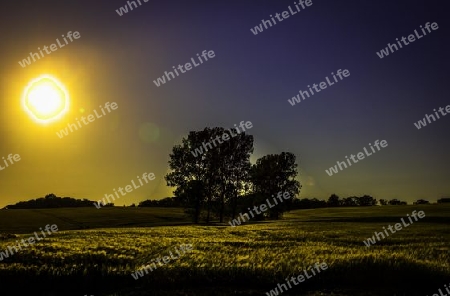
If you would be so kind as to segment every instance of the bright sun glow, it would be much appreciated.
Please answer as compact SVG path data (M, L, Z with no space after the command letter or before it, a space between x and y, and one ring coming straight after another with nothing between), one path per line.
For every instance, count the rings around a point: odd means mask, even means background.
M24 108L30 115L34 119L39 122L45 123L59 119L67 112L69 105L69 96L63 85L56 79L48 75L43 75L31 81L24 90L22 103Z

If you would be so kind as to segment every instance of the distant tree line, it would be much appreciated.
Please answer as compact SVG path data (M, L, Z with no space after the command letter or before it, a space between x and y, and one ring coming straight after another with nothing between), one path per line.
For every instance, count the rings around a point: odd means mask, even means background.
M323 200L315 198L305 198L301 199L297 198L293 199L288 210L303 209L325 208L332 207L359 207L374 206L381 205L379 206L394 205L407 205L407 202L396 199L386 200L388 199L380 199L379 201L371 196L367 195L359 196L353 196L341 199L340 197L333 193L327 200ZM430 202L423 199L419 199L412 203L415 205L430 204ZM450 203L450 198L442 198L437 201L437 203Z
M341 200L340 197L335 194L332 194L329 198L326 204L330 207L336 207L343 206L347 207L360 206L373 206L377 205L377 200L371 196L367 195L361 196L362 197L353 196L345 198Z
M353 196L341 199L336 194L332 194L327 201L315 198L302 198L304 199L294 198L289 205L288 210L321 208L334 207L360 207L365 206L388 205L407 205L407 202L396 199L387 200L382 198L378 201L374 198L368 195L360 196ZM173 197L167 197L160 200L147 200L139 203L138 207L183 207L183 201L181 198ZM243 209L252 205L252 195L240 197L240 207ZM412 203L415 205L426 204L430 204L430 202L424 199L420 199ZM450 202L450 199L442 199L445 200L437 203Z
M378 201L374 198L368 195L360 196L361 197L353 196L341 199L340 197L335 194L332 194L327 201L314 198L310 199L306 198L302 199L295 199L292 204L292 209L309 209L314 208L337 207L347 207L370 206L374 206L379 205L383 206L390 205L407 205L407 202L396 199L386 200L388 199L381 199ZM414 205L430 204L430 202L424 199L420 199L413 202ZM442 198L437 201L437 203L450 203L450 198Z
M399 199L384 200L386 199L380 199L380 205L407 205L407 202L398 200Z
M315 198L294 198L284 210L307 209L334 207L352 207L363 206L386 205L407 205L407 202L396 199L387 200L382 198L377 202L376 198L366 195L360 197L354 196L341 199L336 194L332 194L327 201ZM32 200L19 202L13 205L8 205L2 209L32 209L55 208L86 207L91 207L94 202L87 199L77 199L69 197L58 197L52 193L47 195L43 198L33 199ZM152 200L148 199L140 202L137 207L165 207L178 208L186 206L186 201L181 197L168 197L157 200ZM255 194L250 194L245 196L240 196L239 201L238 208L243 211L254 204ZM428 200L420 199L413 202L413 205L431 204ZM437 200L437 204L450 203L450 198L441 198ZM109 203L104 207L114 207L114 203ZM265 216L255 217L255 220L260 219L264 219ZM128 207L134 207L137 205L133 204Z
M43 197L26 201L22 201L15 204L6 206L4 209L34 209L55 208L78 207L92 207L94 202L87 199L77 199L69 197L58 197L52 193L47 195ZM107 207L114 206L113 203L105 205Z
M181 199L176 197L168 197L158 200L149 200L141 201L138 205L138 207L183 207L183 203Z

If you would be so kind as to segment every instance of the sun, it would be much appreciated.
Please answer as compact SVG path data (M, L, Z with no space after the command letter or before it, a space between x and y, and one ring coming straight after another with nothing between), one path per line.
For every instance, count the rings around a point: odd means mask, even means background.
M26 87L23 94L22 103L24 108L31 117L37 122L46 123L60 119L68 110L69 106L69 96L64 86L55 78L49 75L44 75L32 80Z

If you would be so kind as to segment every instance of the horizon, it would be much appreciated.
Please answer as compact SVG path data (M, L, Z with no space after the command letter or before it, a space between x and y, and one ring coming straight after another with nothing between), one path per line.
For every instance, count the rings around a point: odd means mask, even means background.
M141 200L136 203L126 204L119 204L121 205L115 203L116 199L111 203L115 205L112 207L130 207L134 204L137 208L141 202L150 201L148 200L155 201L159 201L168 198L175 198L175 196L165 196L167 197L162 197L158 199L154 199L150 198ZM86 199L93 203L93 206L95 206L94 204L99 202L101 200L91 200L82 197L62 196L53 193L49 193L55 195L55 197L60 198L69 198L81 201ZM17 203L5 205L0 205L0 209L4 209L9 206L14 205L20 202L26 202L42 198L45 198L45 195L41 197L31 198L24 200L18 201ZM450 199L450 196L442 196L435 200L429 199L423 199L429 202L429 204L440 204L437 202L441 199ZM323 199L315 197L297 197L299 196L293 197L300 200L307 199L311 200L316 199L320 201L328 201L328 198ZM390 205L380 205L380 198L373 196L372 197L377 200L377 204L374 206L390 206ZM355 197L353 196L344 196L336 194L341 199L349 197ZM361 207L365 206L348 206L342 205L338 207L354 207L356 208ZM408 203L405 205L415 205L412 203L416 201L416 200L410 203L404 200L398 199L400 201L404 201ZM51 207L38 208L41 209L51 209ZM69 208L78 208L76 207L66 207ZM392 200L391 198L386 201ZM23 208L26 209L31 209L29 208ZM391 205L394 206L398 205Z

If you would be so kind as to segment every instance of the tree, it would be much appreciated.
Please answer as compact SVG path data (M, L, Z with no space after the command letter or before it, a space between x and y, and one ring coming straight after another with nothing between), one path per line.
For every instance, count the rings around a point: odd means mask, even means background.
M220 220L222 223L227 202L235 193L237 199L237 192L243 188L242 184L246 181L246 177L250 168L250 155L253 151L253 137L242 132L237 134L223 128L216 127L214 128L206 128L201 131L191 131L186 138L182 138L182 144L174 146L169 161L169 167L172 171L165 176L166 181L168 186L179 187L174 192L177 197L180 194L191 194L194 190L189 182L194 181L202 181L202 194L207 212L206 217L206 222L210 221L214 210L218 212ZM223 138L223 142L219 140Z
M359 198L355 196L350 197L344 198L343 199L340 203L343 206L350 207L358 206L359 204ZM335 202L330 203L332 204L336 204L337 203ZM339 202L337 202L338 205L339 203ZM331 199L331 196L330 197ZM339 200L339 197L338 198Z
M51 194L47 194L45 197L45 199L55 199L56 197L56 195L52 193Z
M255 206L259 207L260 205L265 203L266 197L259 193L250 193L240 197L238 203L238 207L239 213L247 213L249 212L249 208L251 209L255 207ZM270 216L270 215L267 211L265 212L260 212L259 215L256 211L252 211L254 216L250 216L251 220L256 221L260 221L265 219L265 218Z
M430 202L426 200L422 199L420 199L412 203L415 205L428 204L430 204Z
M407 205L407 203L403 201L401 201L397 199L392 199L388 202L390 206L391 205Z
M380 205L384 205L382 206L387 205L388 205L388 201L385 199L380 199L379 201Z
M203 204L205 193L205 188L203 182L199 180L192 180L187 183L185 187L183 186L177 188L176 194L180 199L188 214L192 216L194 223L198 223L200 217L202 204Z
M305 209L322 208L327 207L327 204L325 200L320 200L316 198L309 199L307 198L301 199L295 198L292 203L292 208L295 209Z
M377 200L374 198L368 195L364 195L364 196L358 198L358 202L359 206L375 206L377 204Z
M289 207L292 201L299 193L302 186L299 181L295 180L298 173L297 170L296 158L294 154L287 152L283 152L279 154L273 154L267 155L258 159L251 169L250 177L252 184L252 191L265 197L277 196L278 192L286 192L290 194L291 198L290 200L284 200L284 202L268 210L270 218L278 219Z
M339 207L341 204L340 198L336 194L332 194L329 198L327 202L327 205L330 207Z
M251 166L250 160L250 156L254 149L253 146L253 136L247 135L244 133L240 133L216 148L218 153L212 153L210 159L211 170L216 172L215 176L217 177L216 184L218 184L218 190L219 194L218 199L218 204L219 220L222 224L224 216L226 203L232 202L231 203L233 214L233 219L236 212L236 207L238 195L241 192L246 192L247 185L249 181L249 174ZM225 132L225 130L219 130L218 131L220 138Z
M208 136L209 130L202 132L190 132L187 138L182 138L182 145L175 145L172 150L171 155L170 153L169 168L173 171L164 176L168 186L178 187L174 192L175 196L180 196L180 194L188 188L188 182L196 180L201 181L205 184L205 188L209 188L208 197L208 202L210 201L212 193L211 174L208 170L208 166L204 158L206 157L201 152L200 155L195 155L191 152L205 141L209 140ZM209 217L209 211L208 213L208 219Z

